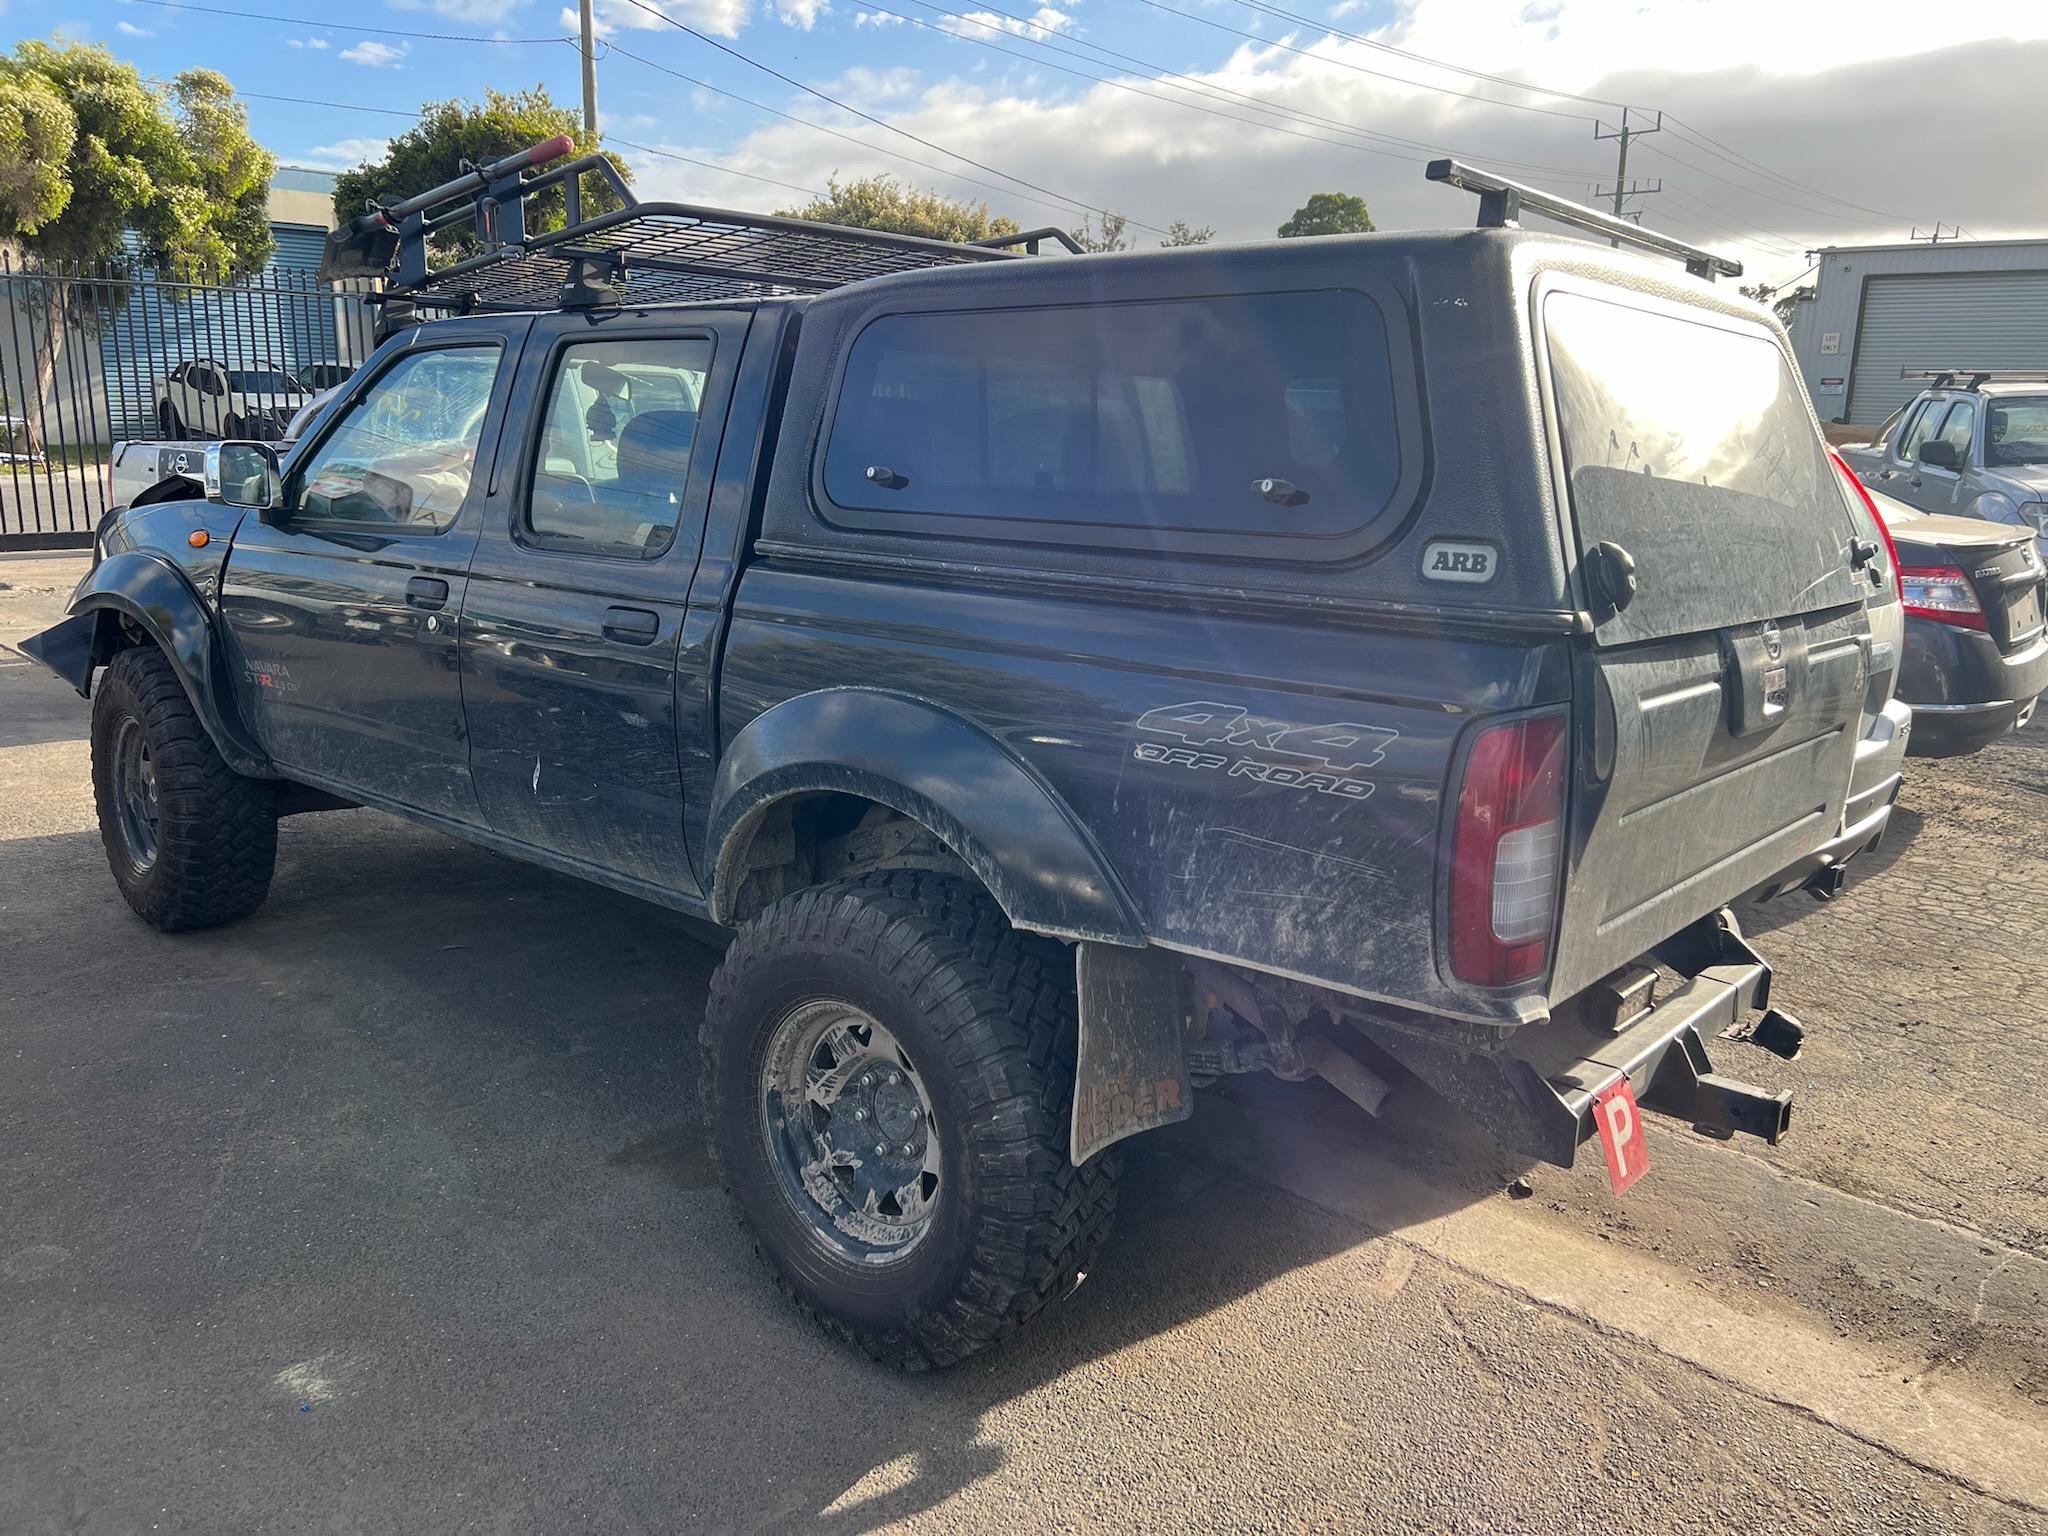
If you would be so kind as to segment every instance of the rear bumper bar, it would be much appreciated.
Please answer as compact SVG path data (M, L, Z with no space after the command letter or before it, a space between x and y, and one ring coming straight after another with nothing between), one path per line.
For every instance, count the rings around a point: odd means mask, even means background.
M1487 1128L1506 1149L1566 1168L1572 1166L1579 1146L1596 1134L1592 1108L1599 1094L1626 1077L1640 1105L1721 1139L1740 1133L1776 1144L1790 1125L1792 1096L1715 1073L1703 1038L1709 1030L1729 1039L1752 1041L1784 1057L1796 1056L1803 1030L1790 1016L1769 1007L1770 967L1743 939L1732 915L1725 910L1696 923L1659 947L1654 957L1684 978L1672 994L1654 1000L1654 974L1645 967L1595 986L1547 1023L1517 1030L1489 1050L1465 1049L1423 1033L1354 1020L1370 1039Z

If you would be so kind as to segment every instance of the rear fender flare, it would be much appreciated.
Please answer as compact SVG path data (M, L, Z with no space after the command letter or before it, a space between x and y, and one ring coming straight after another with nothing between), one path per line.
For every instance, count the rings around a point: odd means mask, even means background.
M745 873L744 854L754 831L775 803L807 793L834 792L864 797L919 822L966 864L1018 928L1062 938L1138 946L1145 939L1128 897L1092 842L1057 796L1029 767L983 730L928 702L877 690L848 688L802 694L772 707L741 730L722 758L716 778L707 844L713 853L712 906L715 919L729 923Z
M110 555L93 570L72 598L71 615L100 615L90 660L93 668L108 662L117 649L114 618L122 616L147 633L169 660L205 729L228 765L244 775L265 776L273 772L269 760L247 730L234 699L226 653L209 610L187 576L163 556L130 549ZM82 694L88 691L89 676L70 679Z

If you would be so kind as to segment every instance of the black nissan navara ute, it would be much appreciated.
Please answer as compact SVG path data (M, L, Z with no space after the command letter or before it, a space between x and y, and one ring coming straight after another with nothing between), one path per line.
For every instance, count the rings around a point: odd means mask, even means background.
M1639 1108L1718 1135L1780 1136L1790 1099L1715 1073L1703 1040L1715 1032L1792 1054L1800 1038L1728 904L1797 870L1827 874L1883 831L1897 765L1859 761L1859 740L1888 697L1893 646L1874 647L1865 604L1893 578L1827 455L1778 326L1709 280L1734 264L1447 161L1432 176L1481 195L1480 227L1098 256L1036 254L1051 231L984 248L666 203L583 217L576 186L610 167L554 142L362 216L330 238L329 272L384 277L382 346L299 443L212 445L204 495L134 508L111 521L67 618L28 648L92 700L91 768L107 857L129 906L163 931L228 923L264 900L284 815L368 805L729 927L701 1029L705 1108L722 1178L778 1283L834 1332L898 1366L946 1365L1002 1338L1074 1285L1108 1232L1123 1138L1197 1113L1194 1089L1232 1072L1324 1079L1374 1113L1395 1083L1420 1080L1518 1154L1567 1166L1597 1136L1618 1189L1643 1171ZM473 217L480 253L436 269L430 237ZM529 234L527 195L567 187L567 226ZM1580 226L1602 243L1519 228L1524 211Z

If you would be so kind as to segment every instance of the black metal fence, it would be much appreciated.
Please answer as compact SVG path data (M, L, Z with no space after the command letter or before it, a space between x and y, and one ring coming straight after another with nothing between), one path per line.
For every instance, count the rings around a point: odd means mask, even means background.
M202 442L230 436L279 440L299 408L359 366L373 346L373 318L364 285L322 285L308 271L274 270L247 282L220 285L139 265L116 263L68 266L21 263L0 252L0 549L87 544L102 514L132 491L132 471L115 475L115 445L144 438Z

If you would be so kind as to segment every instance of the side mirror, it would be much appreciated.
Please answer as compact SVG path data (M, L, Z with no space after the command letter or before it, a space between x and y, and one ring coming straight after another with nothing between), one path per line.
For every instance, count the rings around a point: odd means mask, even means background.
M207 498L224 505L258 510L264 522L279 522L285 509L281 474L275 449L267 443L227 441L207 445L205 460L205 483Z
M1917 460L1924 465L1953 471L1960 467L1960 455L1955 444L1942 439L1931 438L1918 445Z

